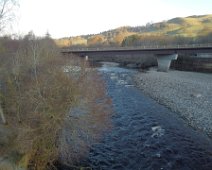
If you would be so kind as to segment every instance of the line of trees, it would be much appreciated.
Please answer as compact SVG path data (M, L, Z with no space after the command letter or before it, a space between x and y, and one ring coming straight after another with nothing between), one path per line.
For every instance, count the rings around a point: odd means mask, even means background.
M174 45L180 45L199 44L207 44L212 43L212 33L209 34L204 36L202 36L193 38L193 37L174 36L162 35L137 35L139 34L132 35L124 39L121 45L122 46L155 46Z
M123 33L119 33L110 40L100 34L101 35L95 35L91 37L87 40L87 44L76 44L74 45L70 43L71 40L66 39L56 40L59 46L64 47L102 47L127 46L154 46L175 45L204 44L212 43L212 33L210 33L204 36L194 37L177 36L160 34L140 34L126 35Z

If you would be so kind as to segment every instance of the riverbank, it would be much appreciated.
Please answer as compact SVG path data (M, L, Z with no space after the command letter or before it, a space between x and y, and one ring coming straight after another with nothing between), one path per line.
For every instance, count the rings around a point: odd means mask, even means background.
M212 74L178 71L171 70L167 73L163 72L157 72L156 69L150 69L149 71L137 74L134 79L137 85L142 91L156 100L160 103L171 109L173 111L177 113L189 123L193 127L201 130L207 133L211 138L212 136Z

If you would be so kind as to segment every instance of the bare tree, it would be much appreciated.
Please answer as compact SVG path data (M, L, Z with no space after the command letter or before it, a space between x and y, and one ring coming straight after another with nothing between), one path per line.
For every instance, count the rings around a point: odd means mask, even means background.
M14 11L14 7L18 5L17 2L17 0L0 0L0 35L1 35L4 29L9 25L10 25L11 21L15 18ZM1 100L0 103L0 116L1 118L3 123L6 124L6 121L3 111L1 104ZM0 81L0 87L1 85L1 79Z
M2 32L11 22L12 21L14 20L15 16L14 11L16 10L14 9L17 5L18 6L17 0L0 0L0 33L2 33Z

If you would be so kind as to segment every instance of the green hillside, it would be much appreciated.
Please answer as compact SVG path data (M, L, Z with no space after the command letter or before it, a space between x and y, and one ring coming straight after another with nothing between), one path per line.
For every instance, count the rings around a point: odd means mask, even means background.
M212 42L212 14L208 14L210 15L206 15L196 16L196 15L183 18L177 17L166 21L155 23L149 23L144 26L132 27L122 27L103 32L98 34L90 35L86 35L74 37L65 38L56 40L57 44L61 46L92 46L90 47L97 46L106 46L137 45L141 45L145 41L152 42L156 40L158 44L165 41L168 42L172 42L174 41L178 43L183 41L188 43L192 41L199 41L209 43L207 42Z

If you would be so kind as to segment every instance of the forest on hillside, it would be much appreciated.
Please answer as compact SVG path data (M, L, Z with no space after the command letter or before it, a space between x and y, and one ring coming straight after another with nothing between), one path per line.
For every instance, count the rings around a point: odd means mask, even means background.
M191 16L183 18L174 18L167 21L156 23L148 23L144 26L130 27L131 26L126 27L122 27L92 35L84 35L80 36L57 39L55 40L56 44L62 47L94 47L127 46L139 46L172 45L195 44L205 44L212 43L212 15L204 15L202 16Z

